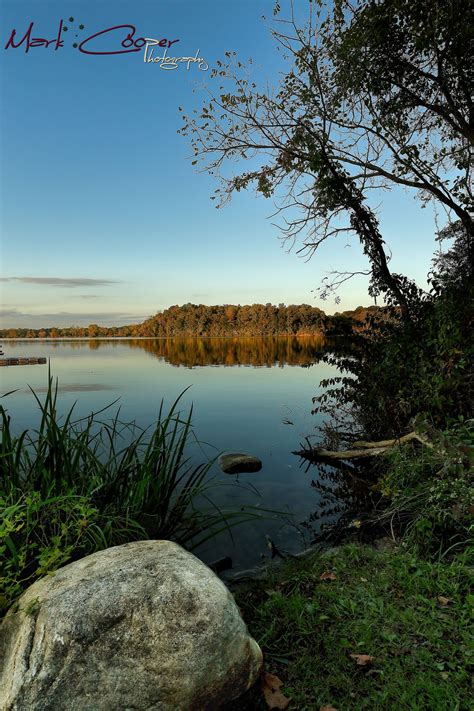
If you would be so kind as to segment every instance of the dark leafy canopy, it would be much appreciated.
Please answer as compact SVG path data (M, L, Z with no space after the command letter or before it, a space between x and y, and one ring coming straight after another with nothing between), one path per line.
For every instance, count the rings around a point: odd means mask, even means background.
M473 263L466 258L466 238L465 233L457 222L449 236L454 240L451 248L435 260L430 278L433 295L420 304L415 321L398 322L393 319L381 322L376 313L368 314L370 326L365 332L365 337L358 340L357 351L341 355L328 354L323 360L337 366L343 375L332 382L322 381L327 387L321 395L313 398L317 409L329 414L338 425L348 416L343 429L350 429L355 422L365 438L383 439L389 436L398 436L409 429L433 427L442 430L464 422L472 424L474 396L474 295Z
M182 132L191 138L197 162L202 161L206 170L223 178L223 189L217 191L223 203L234 192L253 185L264 197L275 197L284 235L292 244L301 239L300 251L310 256L326 238L343 233L356 233L369 260L372 296L383 294L388 304L397 304L408 319L420 297L419 289L404 276L390 272L388 255L371 202L374 191L398 185L415 190L423 203L432 200L447 212L449 221L457 221L466 235L467 248L472 255L472 224L471 159L474 133L472 39L473 4L458 0L360 0L354 4L341 0L328 4L309 1L307 23L298 22L291 5L289 20L281 19L276 6L277 25L272 34L292 65L275 90L260 90L233 53L227 53L227 62L218 62L212 77L221 83L206 106L185 121ZM228 159L252 160L252 169L232 177L221 174ZM346 275L337 275L331 286L337 285Z

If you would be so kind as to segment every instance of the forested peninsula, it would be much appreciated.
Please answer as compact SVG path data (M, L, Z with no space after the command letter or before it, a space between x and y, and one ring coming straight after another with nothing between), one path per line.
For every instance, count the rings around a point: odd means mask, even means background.
M175 305L158 313L141 323L117 327L111 326L102 326L92 323L88 326L73 326L60 328L52 326L46 326L39 329L23 328L10 328L0 330L0 338L87 338L110 337L217 337L234 336L323 335L346 335L363 328L368 317L377 315L383 317L384 309L374 306L366 308L361 306L354 310L328 315L323 310L307 304L297 305L273 304L233 305L197 305L189 303L181 306Z

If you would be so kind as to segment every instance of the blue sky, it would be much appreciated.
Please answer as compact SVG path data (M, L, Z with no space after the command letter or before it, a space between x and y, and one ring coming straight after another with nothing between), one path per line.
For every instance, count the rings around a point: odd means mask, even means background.
M132 24L137 28L136 37L180 39L173 47L177 56L199 53L211 66L228 51L236 51L243 62L252 56L259 76L274 84L283 65L261 15L271 16L273 0L112 0L52 1L0 0L1 155L0 196L2 326L34 327L97 323L108 325L137 322L170 305L185 303L310 303L331 312L371 303L364 278L351 281L340 291L341 304L322 303L311 293L330 269L366 268L357 241L328 243L308 262L283 249L269 217L274 208L270 201L240 192L228 207L217 211L209 198L218 185L209 177L196 171L188 142L176 133L182 122L178 106L189 112L205 98L203 86L211 77L196 67L166 71L143 62L143 53L105 56L84 55L71 44L113 25ZM394 255L392 266L423 284L434 248L433 212L422 209L412 195L398 191L384 195L380 214L383 233ZM68 27L62 48L42 47L3 49L14 27L21 38L33 20L32 37L56 38L61 18Z

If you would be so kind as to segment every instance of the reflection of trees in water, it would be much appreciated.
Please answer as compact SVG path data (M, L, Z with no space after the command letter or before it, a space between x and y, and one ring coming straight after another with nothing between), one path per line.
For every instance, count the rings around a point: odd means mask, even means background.
M142 350L173 365L186 367L203 366L242 366L265 367L292 365L307 367L321 360L324 353L340 351L344 343L339 339L327 338L320 334L301 336L220 337L124 338L71 339L39 341L53 350L98 350L103 347L110 348L128 347Z
M351 532L356 533L363 539L366 535L371 540L376 524L370 520L382 498L380 493L373 488L373 480L364 465L339 462L335 465L320 462L314 463L301 459L300 466L307 473L315 475L310 484L321 495L317 510L300 526L308 531L312 538L312 542L326 539L332 542L339 542L345 539ZM358 528L360 517L364 520L362 528ZM351 524L354 520L358 521L356 525Z
M105 344L109 347L111 346L118 347L125 339L118 339L114 340L103 338L105 339L82 339L72 340L67 338L63 340L53 340L35 341L35 346L39 343L42 345L46 345L53 350L63 349L64 350L79 350L83 349L92 350L98 350L100 346ZM22 340L17 342L21 344Z
M323 353L325 341L322 336L307 337L201 338L142 339L133 339L123 342L132 348L139 348L173 365L189 367L200 366L241 366L268 367L290 365L308 366L318 361Z

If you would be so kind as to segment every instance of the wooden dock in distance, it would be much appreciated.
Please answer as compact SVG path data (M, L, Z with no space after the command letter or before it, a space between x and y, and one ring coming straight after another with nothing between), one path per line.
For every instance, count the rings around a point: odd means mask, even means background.
M45 357L7 357L5 358L0 358L0 367L10 366L25 365L31 365L46 364L47 360Z

